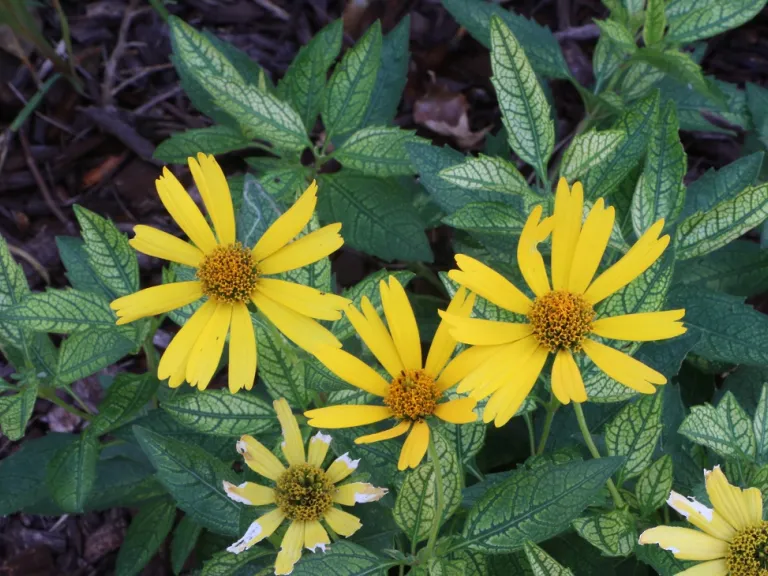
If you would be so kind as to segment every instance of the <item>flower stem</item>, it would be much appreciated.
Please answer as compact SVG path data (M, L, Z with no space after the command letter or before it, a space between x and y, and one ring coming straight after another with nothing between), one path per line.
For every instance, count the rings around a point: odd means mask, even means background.
M573 402L573 406L582 435L593 458L599 459L601 457L587 426L581 404L577 402ZM623 508L626 506L613 481L609 478L605 483L617 508Z
M536 455L536 451L534 430L532 422L529 413L525 413L523 416L528 432L528 436L531 456Z
M444 500L442 476L442 472L439 459L433 438L434 431L430 430L428 449L429 457L433 465L435 478L436 502L436 508L432 526L427 545L428 557L433 557L434 549L442 519L444 505Z
M549 436L554 415L560 407L560 403L554 395L553 395L550 402L546 406L546 414L542 433L536 453L538 455L543 454Z
M39 396L47 400L60 407L66 411L84 420L88 421L92 420L92 416L86 413L81 411L67 403L56 395L55 391L53 389L45 388L40 388L39 392Z

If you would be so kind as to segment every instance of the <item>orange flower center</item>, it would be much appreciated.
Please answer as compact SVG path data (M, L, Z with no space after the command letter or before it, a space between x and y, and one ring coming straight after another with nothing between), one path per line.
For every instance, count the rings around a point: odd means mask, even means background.
M275 490L276 503L289 520L310 521L321 519L332 505L335 487L323 469L305 463L291 466L277 479Z
M434 413L440 394L435 384L434 379L422 370L408 370L402 371L392 382L389 388L389 392L384 402L393 412L397 418L415 421L422 420Z
M217 301L231 303L248 302L258 279L258 270L251 251L243 247L240 242L224 246L217 246L211 253L206 256L197 271L197 277L201 281L204 294Z
M579 351L584 337L591 331L595 313L593 307L582 295L564 291L554 291L536 298L528 315L535 336L541 345L546 347L553 353L563 349Z
M764 521L761 524L747 528L738 532L731 541L726 561L730 576L768 576L768 522Z

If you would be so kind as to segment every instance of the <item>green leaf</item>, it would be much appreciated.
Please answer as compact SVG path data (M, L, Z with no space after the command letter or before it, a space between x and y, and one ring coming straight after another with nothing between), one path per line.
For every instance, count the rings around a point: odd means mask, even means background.
M97 463L96 472L96 479L85 505L85 511L96 511L119 507L137 507L167 494L166 490L154 477L154 471L149 464L141 465L134 460L122 457L116 457L105 459L102 453L102 459Z
M735 28L747 22L759 13L766 4L766 0L733 0L729 2L720 2L716 0L683 0L671 3L667 10L669 29L666 40L678 44L689 43L705 38L711 37L727 30Z
M32 379L13 395L0 396L0 427L3 433L10 441L19 441L25 434L26 426L31 416L37 398L38 386L37 379Z
M633 197L631 214L635 233L639 237L654 223L662 217L667 222L673 222L682 210L685 197L685 189L683 179L687 169L687 159L679 138L679 128L674 104L668 101L659 116L649 143L644 170Z
M604 35L610 39L613 43L626 53L633 53L638 49L634 38L631 32L622 24L614 20L594 20L601 32L601 36Z
M493 72L491 80L496 91L502 115L502 120L508 134L509 145L518 156L535 168L542 179L546 177L546 167L554 147L554 125L549 104L519 41L498 16L492 16L490 21L491 31L491 61Z
M74 205L74 211L80 225L90 266L96 274L115 296L120 296L136 292L139 288L139 274L137 257L134 250L129 246L127 236L120 232L112 222L78 205Z
M628 556L633 550L637 541L637 535L635 527L635 521L631 514L625 510L615 510L607 513L578 519L573 522L573 527L580 536L598 548L605 556Z
M414 210L410 193L393 181L342 173L321 175L321 184L325 190L319 197L317 211L322 222L341 222L344 232L345 244L388 261L399 260L432 262L433 258L424 230L425 226Z
M525 214L511 206L495 202L478 202L468 204L451 215L443 219L444 223L460 230L464 230L477 238L487 245L491 245L496 242L500 243L502 248L512 244L514 237L519 236L525 223Z
M488 490L469 512L464 529L463 537L471 549L494 554L519 550L527 540L535 542L543 541L567 529L571 521L587 507L606 481L622 463L621 458L602 458L602 459L548 466L537 469L517 472L508 479Z
M570 72L556 38L548 28L541 26L533 20L530 20L499 5L481 0L442 0L443 7L479 42L487 48L491 47L490 32L490 21L492 16L499 17L519 40L523 46L535 48L530 50L528 57L536 73L545 77L566 79L570 77Z
M160 383L152 373L141 374L119 373L107 391L106 396L99 407L99 414L91 421L88 431L95 436L100 436L121 426L133 419L147 404L153 397Z
M176 513L176 507L172 502L165 500L142 507L133 518L118 553L115 568L115 576L134 576L140 573L159 549L170 532L174 522Z
M201 576L267 576L262 570L268 566L270 575L274 570L274 552L264 548L254 547L239 554L223 551L214 555L211 559L205 562Z
M60 348L59 361L56 374L56 379L59 384L68 384L92 374L114 363L136 348L133 339L135 335L135 329L131 326L122 326L76 333L68 337L62 344Z
M746 87L747 103L754 127L756 133L763 145L768 147L768 90L755 84L747 83Z
M174 530L171 546L171 562L174 574L177 576L181 573L188 558L196 546L198 539L202 532L203 528L192 520L188 516L184 516Z
M604 90L605 86L609 84L610 80L614 75L627 57L625 52L605 34L601 34L596 45L593 57L593 68L596 80L595 93L605 96L610 93Z
M621 80L618 91L627 102L630 102L647 95L665 76L664 72L642 61L633 61L628 64L627 70Z
M505 194L532 195L525 179L519 172L514 164L502 158L481 155L477 157L468 157L464 162L441 171L438 175L451 184L470 190L489 190Z
M219 155L249 147L250 139L244 136L239 130L223 125L216 125L205 128L192 129L174 134L160 144L153 153L153 158L162 162L170 164L182 164L186 165L188 157L195 157L199 151L208 154Z
M251 174L245 174L241 207L236 216L237 232L238 239L244 246L253 247L274 221L281 215L281 211L274 199L267 193L262 185Z
M665 454L644 470L640 476L635 487L635 493L641 512L645 515L649 515L664 505L672 488L673 478L673 463L670 454Z
M726 98L725 106L722 102L714 101L708 97L690 88L685 84L667 75L658 85L664 99L671 99L676 103L681 129L686 130L695 130L733 134L733 132L710 122L706 117L711 116L722 118L726 123L746 129L750 127L750 117L747 109L745 92L735 85L719 81L713 82Z
M683 572L701 563L697 561L689 561L679 560L669 551L665 550L659 546L653 545L641 545L635 547L635 553L638 559L644 563L650 566L662 576L674 576Z
M709 82L704 76L701 67L693 60L689 54L676 49L662 50L655 47L639 48L632 58L633 61L644 62L685 84L696 91L710 99L724 104L724 97L718 89L716 84Z
M321 113L328 139L333 136L347 133L360 127L372 95L380 63L382 38L380 21L376 21L360 39L354 47L348 51L334 70L324 93Z
M768 250L763 250L758 243L746 240L736 240L719 249L704 256L683 261L676 263L674 283L699 285L710 290L724 292L736 296L751 296L768 291Z
M749 187L731 199L722 201L707 212L698 212L688 217L679 226L675 237L677 257L681 260L706 254L729 243L768 218L768 183L755 187Z
M66 270L66 275L69 282L75 289L100 295L109 300L113 299L115 295L93 270L88 260L88 256L85 250L85 244L81 238L62 236L58 236L55 238L61 260Z
M344 540L340 540L332 544L324 554L304 554L294 568L292 576L384 576L390 566L395 565L394 561L383 558L354 543Z
M307 188L307 171L304 166L291 165L286 167L272 169L265 172L258 178L258 182L267 193L276 200L284 202L293 202L297 193L302 192Z
M627 479L637 476L651 464L653 454L660 438L662 429L661 421L662 403L662 394L656 394L649 396L644 396L634 402L627 404L605 428L605 443L608 454L612 456L626 456L626 463L618 470L619 486Z
M414 173L410 158L405 147L406 142L417 141L414 131L402 130L396 127L370 126L359 130L351 135L334 153L334 157L345 167L369 176L384 177L403 175L409 176Z
M139 426L134 426L134 432L143 450L157 470L157 477L173 497L178 507L188 514L192 520L214 532L230 536L238 536L239 526L240 506L229 498L223 490L222 480L235 480L234 474L228 466L199 447L166 437Z
M285 398L292 407L307 409L309 402L309 394L304 381L304 367L294 347L288 343L279 331L267 320L252 314L251 318L256 333L258 354L258 376L264 383L268 392L273 399Z
M51 496L56 504L66 512L79 513L83 512L85 503L93 486L96 475L96 467L99 456L100 446L96 436L85 432L77 440L58 450L48 465L46 477L46 483Z
M0 322L6 322L17 325L24 329L38 332L69 333L97 329L109 329L115 327L116 317L109 304L103 297L97 294L70 289L49 289L44 292L31 294L23 300L21 305L0 311Z
M315 123L322 101L327 78L327 72L337 57L341 48L343 31L343 21L339 19L334 21L318 32L306 45L301 48L278 85L277 92L281 99L289 103L299 114L307 131L311 131L314 127Z
M615 151L623 144L627 137L626 133L620 130L611 130L599 131L591 130L585 133L577 135L565 151L560 169L560 175L570 182L578 180L596 166L609 160Z
M643 31L643 39L646 46L650 46L661 42L664 36L666 25L665 0L648 0L646 9L644 26Z
M692 406L690 413L684 420L678 431L695 443L706 447L725 457L754 459L756 443L751 421L732 394L728 391L715 409L710 404Z
M247 434L255 435L276 428L277 423L274 411L270 405L256 396L247 392L232 394L227 390L208 390L177 396L162 403L161 407L183 425L193 430L206 434L231 437Z
M756 440L756 455L759 463L764 463L768 458L768 383L764 383L761 391L760 398L756 407L753 422L754 435Z
M563 567L553 558L543 550L531 542L526 542L524 546L524 551L533 571L533 576L573 576L571 570Z

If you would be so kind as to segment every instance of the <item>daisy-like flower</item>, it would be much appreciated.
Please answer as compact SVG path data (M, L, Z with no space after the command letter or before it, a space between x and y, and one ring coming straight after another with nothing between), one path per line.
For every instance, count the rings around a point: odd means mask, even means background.
M210 228L196 204L173 174L166 168L155 184L163 205L192 243L149 226L139 225L134 228L135 236L128 242L139 252L195 268L197 280L155 286L115 300L110 304L118 317L118 325L170 311L204 298L204 302L175 336L159 362L158 378L169 379L170 387L177 387L185 380L202 391L207 387L219 363L226 337L230 333L229 362L229 390L234 393L242 388L252 389L257 366L256 339L247 305L250 301L291 341L308 350L318 344L341 347L335 336L313 319L335 320L341 317L340 310L348 303L347 299L306 286L270 277L311 264L332 253L343 244L339 223L331 224L294 240L312 218L317 200L317 184L313 182L291 208L278 218L250 250L236 241L235 218L231 196L225 176L214 158L200 153L196 159L189 157L189 166L215 230Z
M640 534L639 544L658 544L664 549L672 552L677 559L701 561L701 563L679 573L678 576L765 576L768 572L768 522L763 520L762 492L756 488L741 489L730 484L717 465L713 470L704 472L707 493L714 509L710 509L692 498L687 498L675 492L671 492L667 503L699 530L680 527L660 526L649 529Z
M614 221L614 207L606 208L602 199L597 200L582 225L583 189L577 181L571 190L562 178L556 192L554 215L541 221L542 206L535 207L527 220L520 237L517 253L519 267L526 282L536 297L532 300L500 274L469 256L457 254L456 261L460 269L449 272L450 278L505 310L528 317L526 322L508 322L460 317L450 310L439 313L459 342L488 348L489 359L460 384L459 392L471 390L471 396L479 399L491 395L483 414L485 423L494 420L497 427L505 424L515 413L534 385L549 355L554 354L551 383L554 395L562 403L587 401L587 394L573 353L583 352L611 378L641 393L654 394L655 386L667 383L663 375L628 355L587 336L594 335L604 338L638 342L672 338L687 331L680 320L685 310L662 311L596 318L595 306L639 276L659 258L669 243L669 235L659 237L664 225L663 218L652 225L623 257L601 274L594 278L610 237ZM552 234L551 285L538 245Z
M274 509L261 516L249 526L244 536L226 550L236 554L240 553L272 535L285 519L290 522L276 559L275 574L281 575L290 574L301 555L302 547L315 552L319 549L324 552L330 541L321 520L338 535L349 537L363 526L358 518L340 509L336 505L348 506L377 501L389 491L364 482L350 482L339 484L357 468L359 460L352 460L346 453L333 461L327 469L322 468L332 438L319 432L310 439L307 456L298 424L287 402L282 398L273 403L282 428L284 440L282 447L288 468L269 450L251 436L244 435L237 444L237 449L250 469L275 483L272 487L249 482L237 486L223 481L224 490L231 499L244 504L256 506L276 505Z
M474 410L476 399L462 398L440 402L446 392L486 358L483 351L466 350L448 363L457 343L443 322L438 327L425 363L423 363L419 332L414 314L405 291L396 278L390 275L388 284L382 280L379 287L388 330L369 300L363 296L361 303L362 313L351 305L345 309L346 316L360 337L391 377L388 383L378 372L356 357L342 350L325 346L316 349L312 352L329 370L348 383L382 399L382 405L338 405L305 411L310 426L327 429L354 427L394 418L398 422L392 429L356 438L356 444L370 443L397 437L410 432L401 451L398 464L400 470L419 465L428 447L430 430L427 420L434 416L449 423L462 424L476 421ZM470 315L475 298L462 289L458 291L448 306L450 313L462 318Z

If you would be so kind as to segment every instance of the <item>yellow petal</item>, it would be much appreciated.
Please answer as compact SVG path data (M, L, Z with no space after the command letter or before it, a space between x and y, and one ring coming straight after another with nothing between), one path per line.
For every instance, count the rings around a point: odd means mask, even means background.
M632 341L650 341L666 339L681 335L687 331L686 327L679 320L685 315L685 309L640 313L601 318L593 322L592 333L605 338Z
M422 368L422 358L420 337L414 313L405 291L395 276L390 276L388 285L383 279L379 285L383 309L393 341L405 368L416 370Z
M570 350L560 350L556 355L553 363L551 383L553 392L558 400L563 404L568 404L572 400L576 402L585 402L587 398L586 392L580 372Z
M676 558L684 560L712 560L725 557L728 552L728 543L713 537L701 531L680 527L658 526L645 531L640 535L639 543L643 545L650 544L657 544L662 548L672 552Z
M438 310L439 314L443 321L449 325L451 335L460 342L468 344L486 346L511 343L522 339L534 332L530 323L516 323L475 318L463 318Z
M477 346L465 349L449 362L441 374L437 382L438 391L443 392L462 380L494 355L505 344L497 346Z
M246 305L242 303L235 303L232 308L231 329L229 348L229 364L228 383L230 392L234 393L243 388L250 390L253 386L256 373L258 356L254 328Z
M314 553L319 549L323 552L326 552L326 547L330 544L330 540L328 534L319 521L315 520L305 522L305 540L304 547Z
M360 520L356 517L348 513L337 508L333 507L327 511L324 517L324 521L328 524L333 531L342 536L349 537L362 527Z
M657 239L658 234L663 230L664 220L662 219L648 229L631 249L618 261L594 280L583 295L590 303L595 304L628 284L640 275L659 258L669 243L670 237L666 235Z
M331 440L332 439L330 435L323 434L322 432L316 432L318 433L311 437L309 445L307 463L313 466L320 467L325 459L328 451Z
M197 310L193 314L182 327L170 343L160 360L158 368L158 378L162 380L170 377L181 369L183 369L181 382L185 376L186 366L192 348L215 311L217 305L214 301L208 300Z
M558 183L556 191L554 213L554 229L552 235L552 278L554 290L562 290L567 288L570 273L574 259L574 254L581 228L583 205L583 189L580 182L575 182L571 190L565 179L561 178Z
M358 503L366 503L376 501L380 499L388 493L388 489L375 487L371 484L362 482L356 482L343 485L337 487L333 499L334 502L346 506L352 506Z
M718 465L710 471L705 470L705 481L707 493L714 508L735 530L742 530L750 526L761 523L762 518L762 498L753 498L756 490L759 497L760 491L754 488L743 490L730 484Z
M224 345L231 320L233 305L228 303L218 303L216 309L192 348L186 371L186 378L189 383L201 390L206 389L214 375L222 354Z
M341 379L362 390L381 397L387 396L389 389L389 384L371 367L356 357L341 349L325 346L316 346L313 352L320 362Z
M425 364L425 372L434 378L438 376L446 365L457 344L457 340L450 334L450 328L446 322L441 321L434 335ZM471 313L475 298L474 294L468 294L465 288L459 287L444 313L463 318L468 317Z
M540 346L533 353L521 369L516 372L514 379L490 398L486 406L483 416L485 422L489 422L491 415L495 414L494 423L497 428L504 425L515 415L535 384L537 379L543 368L550 351ZM493 400L499 393L498 402ZM490 407L491 414L487 414Z
M187 282L178 282L154 286L117 299L110 303L110 307L118 315L117 325L122 325L146 317L164 313L185 306L203 297L202 284L196 280Z
M310 352L318 345L324 345L341 348L341 344L335 336L327 329L314 320L296 312L271 299L259 291L258 287L251 296L252 301L279 331L298 346Z
M144 254L151 256L197 268L200 264L204 255L198 248L184 241L177 237L152 227L144 225L136 225L134 229L135 236L128 242L134 249Z
M292 412L290 407L285 399L274 400L273 405L282 429L282 434L284 438L283 451L286 459L290 465L298 465L306 462L302 435L296 419Z
M667 380L662 374L630 356L620 351L590 339L585 339L582 344L584 351L597 366L610 377L628 387L645 394L653 394L656 390L653 385L661 385L666 384Z
M261 506L275 503L275 496L274 489L251 482L245 482L237 486L227 481L223 481L223 487L226 494L234 501L248 505L257 506Z
M394 427L383 431L359 437L355 439L355 444L366 444L391 439L403 435L410 429L411 423L409 420L402 420Z
M288 244L270 256L258 263L260 273L266 275L276 274L299 268L315 262L331 254L343 245L343 239L339 234L341 223L335 223L316 230Z
M258 280L258 290L273 300L298 313L309 317L324 320L337 320L341 318L341 310L345 309L350 303L349 299L330 293L324 293L312 287L278 279L262 278Z
M236 238L235 229L235 219L231 195L227 181L219 165L212 155L206 155L201 152L197 154L197 162L193 157L188 158L188 163L198 189L213 223L220 244L226 245L234 243Z
M687 519L688 522L712 536L721 540L730 541L737 532L718 512L705 506L694 499L687 498L672 490L666 503L671 507Z
M174 220L190 239L203 253L208 254L216 247L217 243L212 231L199 209L177 178L164 166L162 176L156 180L156 188L164 206Z
M719 559L697 564L683 571L676 574L676 576L727 576L729 570L726 559Z
M236 450L243 456L247 466L257 473L275 482L286 469L276 456L258 441L250 435L243 435L236 445Z
M375 309L365 295L361 301L362 313L351 305L345 309L346 316L357 333L376 358L394 379L404 368L391 336Z
M335 405L306 411L304 414L309 420L308 424L313 427L335 429L359 426L382 421L392 416L392 410L385 406L353 405Z
M349 457L347 452L332 462L326 471L326 475L329 481L335 484L347 477L359 466L360 459L351 460Z
M586 219L577 241L573 257L575 265L571 267L567 286L569 291L579 294L584 293L592 280L602 258L608 243L615 219L615 211L613 207L604 208L604 201L601 197L594 205Z
M433 415L447 422L454 424L462 424L474 422L478 419L474 411L477 401L473 398L461 398L442 403L437 405Z
M250 548L259 542L272 535L285 518L285 514L278 508L276 508L263 515L251 524L243 537L239 540L227 548L228 552L238 554Z
M551 291L543 258L538 249L538 243L543 240L537 232L543 209L539 204L533 209L524 226L518 243L517 252L518 265L523 276L529 286L536 296L541 296Z
M460 393L472 390L472 397L479 399L483 398L497 389L514 376L518 369L524 365L538 347L538 342L533 335L513 343L496 346L496 352L462 381L457 390Z
M416 468L422 460L428 448L429 438L430 433L428 424L424 420L415 422L403 446L398 464L398 470L404 470L408 468Z
M475 259L463 254L457 254L455 258L460 270L451 270L448 275L451 279L500 307L521 314L527 314L532 304L531 300L503 276Z
M253 248L252 253L257 262L262 261L283 247L300 233L307 225L311 219L314 212L317 200L317 185L314 180L298 200L268 228Z
M281 548L277 555L275 563L275 573L277 576L290 574L293 570L294 565L301 558L301 551L305 541L305 521L293 520L289 526L285 534L281 543Z

